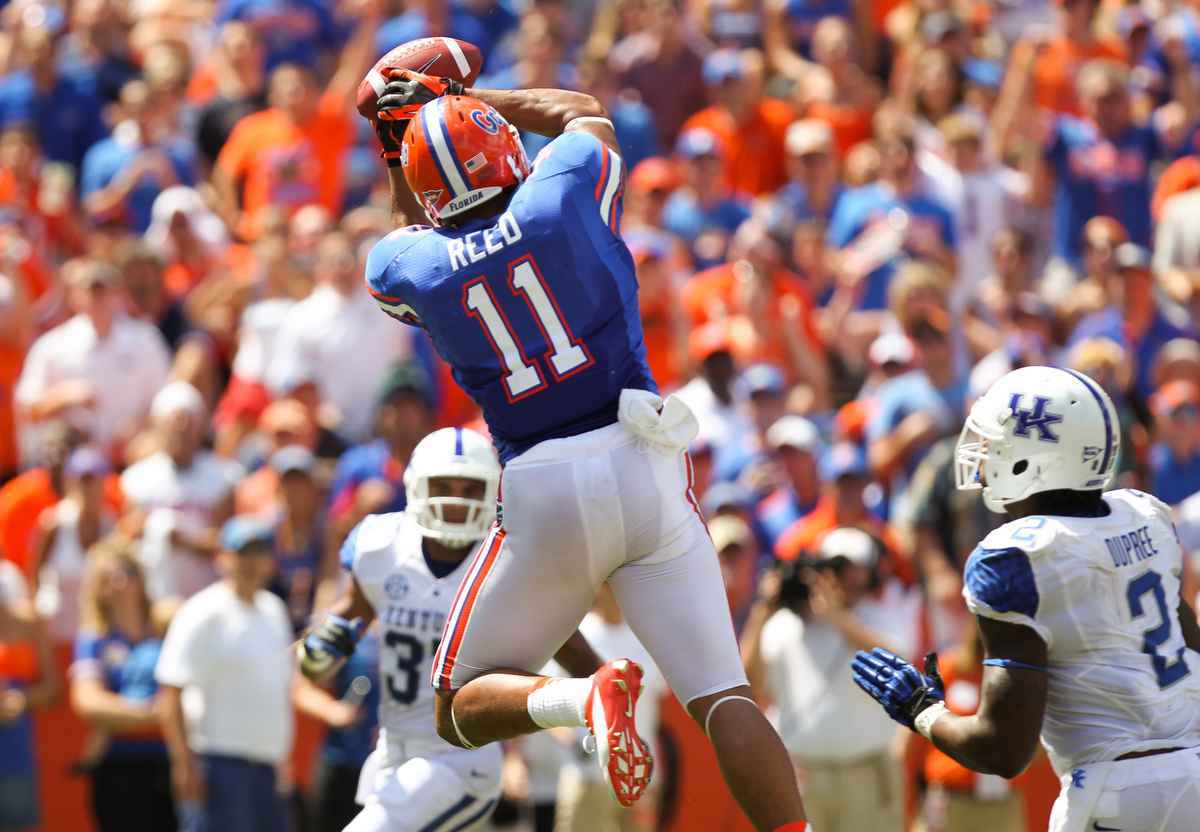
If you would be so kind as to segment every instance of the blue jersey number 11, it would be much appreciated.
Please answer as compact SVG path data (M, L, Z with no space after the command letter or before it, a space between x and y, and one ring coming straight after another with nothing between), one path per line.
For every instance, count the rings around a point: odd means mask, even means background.
M1158 572L1149 571L1131 580L1127 588L1127 598L1133 618L1137 619L1144 614L1143 597L1152 592L1159 616L1159 623L1153 627L1144 631L1142 652L1150 656L1153 669L1160 689L1167 687L1189 674L1189 668L1183 657L1185 647L1180 647L1172 660L1159 654L1158 650L1172 636L1173 622L1169 614L1161 576Z
M555 300L532 257L527 255L509 266L508 284L511 291L523 297L544 339L552 347L546 358L553 379L558 382L591 364L591 357L586 347L572 335ZM498 304L485 278L479 277L464 286L463 302L469 313L479 321L505 372L504 381L506 396L511 403L544 389L546 384L542 371L536 362L529 359L509 321Z

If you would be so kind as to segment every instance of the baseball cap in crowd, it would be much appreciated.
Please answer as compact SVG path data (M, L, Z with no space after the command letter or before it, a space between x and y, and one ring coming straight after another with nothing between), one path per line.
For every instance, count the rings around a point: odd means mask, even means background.
M875 566L878 558L878 548L872 537L860 529L852 527L841 527L832 530L823 536L819 548L820 560L830 560L836 558L844 558L857 565L869 568Z
M1156 415L1167 415L1186 405L1200 405L1200 387L1190 381L1179 379L1166 384L1150 397L1150 405Z
M184 412L197 417L203 417L206 411L206 407L202 394L192 385L184 381L178 380L169 383L156 394L152 401L150 410L152 419L157 421L177 412Z
M87 446L81 446L71 452L64 466L63 473L67 478L78 478L86 476L104 476L111 472L111 466L105 455L95 447Z
M801 119L791 124L788 128L785 135L785 150L789 155L800 156L822 152L829 152L833 145L833 135L832 130L828 123L817 119Z
M740 78L745 74L745 64L743 56L737 49L719 49L710 53L703 62L702 72L704 81L711 85L718 85L728 80Z
M812 422L801 416L792 414L783 416L772 424L768 429L765 436L767 446L773 450L777 450L783 447L788 447L814 454L819 449L821 442L819 432Z
M1131 242L1126 242L1119 245L1114 252L1114 262L1118 270L1131 270L1146 271L1150 269L1151 260L1149 252L1141 245Z
M719 157L720 151L718 139L712 131L702 127L697 127L684 131L678 138L675 145L675 152L678 156L688 159L694 159L704 157Z
M702 503L702 510L707 517L715 518L729 509L742 510L748 509L754 501L754 494L745 486L736 482L720 482L710 486L705 493Z
M746 398L765 393L778 396L783 395L786 390L786 384L783 374L775 365L767 363L758 363L747 368L741 375L738 381L738 388Z
M679 176L673 164L667 159L660 157L650 157L640 162L631 170L629 184L632 191L643 193L648 193L656 191L672 191L680 185Z
M675 238L664 232L647 228L631 229L623 235L635 263L639 265L650 260L668 260L675 249Z
M436 406L432 385L428 375L422 367L411 360L394 365L384 377L379 389L378 402L384 404L391 402L399 395L405 393L414 394L422 399L426 406L433 410Z
M864 452L856 445L846 442L841 442L830 448L820 461L818 471L821 480L827 482L833 482L846 476L865 476L868 471L867 462Z
M891 332L879 335L872 343L868 351L868 356L871 363L878 367L883 367L890 364L910 365L915 355L913 345L909 338L901 333Z
M121 275L118 269L109 263L98 261L85 261L72 264L63 270L63 276L68 285L80 288L90 288L98 286L112 287L118 285L121 280Z
M315 464L315 456L306 448L299 445L289 445L279 450L270 457L269 466L281 476L295 472L310 474Z
M223 525L220 534L220 546L224 550L241 554L252 548L270 551L274 544L274 532L270 525L252 516L240 515L232 518Z
M754 537L748 525L740 518L730 515L721 515L712 518L708 523L708 530L715 549L719 553L732 546L737 545L748 549L753 547Z

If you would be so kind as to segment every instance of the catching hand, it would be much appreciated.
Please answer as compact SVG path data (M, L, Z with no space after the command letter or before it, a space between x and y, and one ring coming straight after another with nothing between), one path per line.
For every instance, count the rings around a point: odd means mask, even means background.
M925 659L925 674L920 673L914 666L886 650L877 647L869 653L859 651L852 663L853 678L856 684L881 705L892 719L913 730L915 719L922 711L944 699L944 686L936 665L936 653L929 653Z
M306 677L317 680L323 679L331 672L336 663L346 659L352 654L365 626L361 618L350 620L332 614L327 616L321 626L307 635L297 648L300 668Z
M422 106L444 95L462 95L464 90L462 83L449 78L440 78L409 71L404 71L391 77L377 100L378 121L407 121L415 117Z

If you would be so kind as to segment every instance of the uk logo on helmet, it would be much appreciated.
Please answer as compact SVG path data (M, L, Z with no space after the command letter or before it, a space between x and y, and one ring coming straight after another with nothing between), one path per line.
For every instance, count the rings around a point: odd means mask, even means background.
M479 109L475 109L470 113L470 117L475 124L488 133L494 135L498 133L500 128L500 124L496 116L493 112L487 112Z
M1013 393L1009 406L1017 421L1014 431L1014 436L1025 438L1030 438L1030 429L1036 430L1038 434L1037 440L1055 443L1059 442L1059 436L1050 429L1052 425L1062 422L1064 417L1060 414L1048 413L1046 409L1050 399L1040 396L1033 396L1033 409L1025 409L1021 408L1022 393Z

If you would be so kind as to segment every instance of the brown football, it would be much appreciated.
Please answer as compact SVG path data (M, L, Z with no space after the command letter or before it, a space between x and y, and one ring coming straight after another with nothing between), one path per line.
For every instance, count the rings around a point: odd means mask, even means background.
M376 113L376 101L387 80L389 70L409 69L436 77L448 77L470 86L476 80L482 67L483 58L479 48L467 42L447 37L430 37L411 41L395 47L388 52L376 63L359 84L356 103L358 112L367 118L373 119Z

